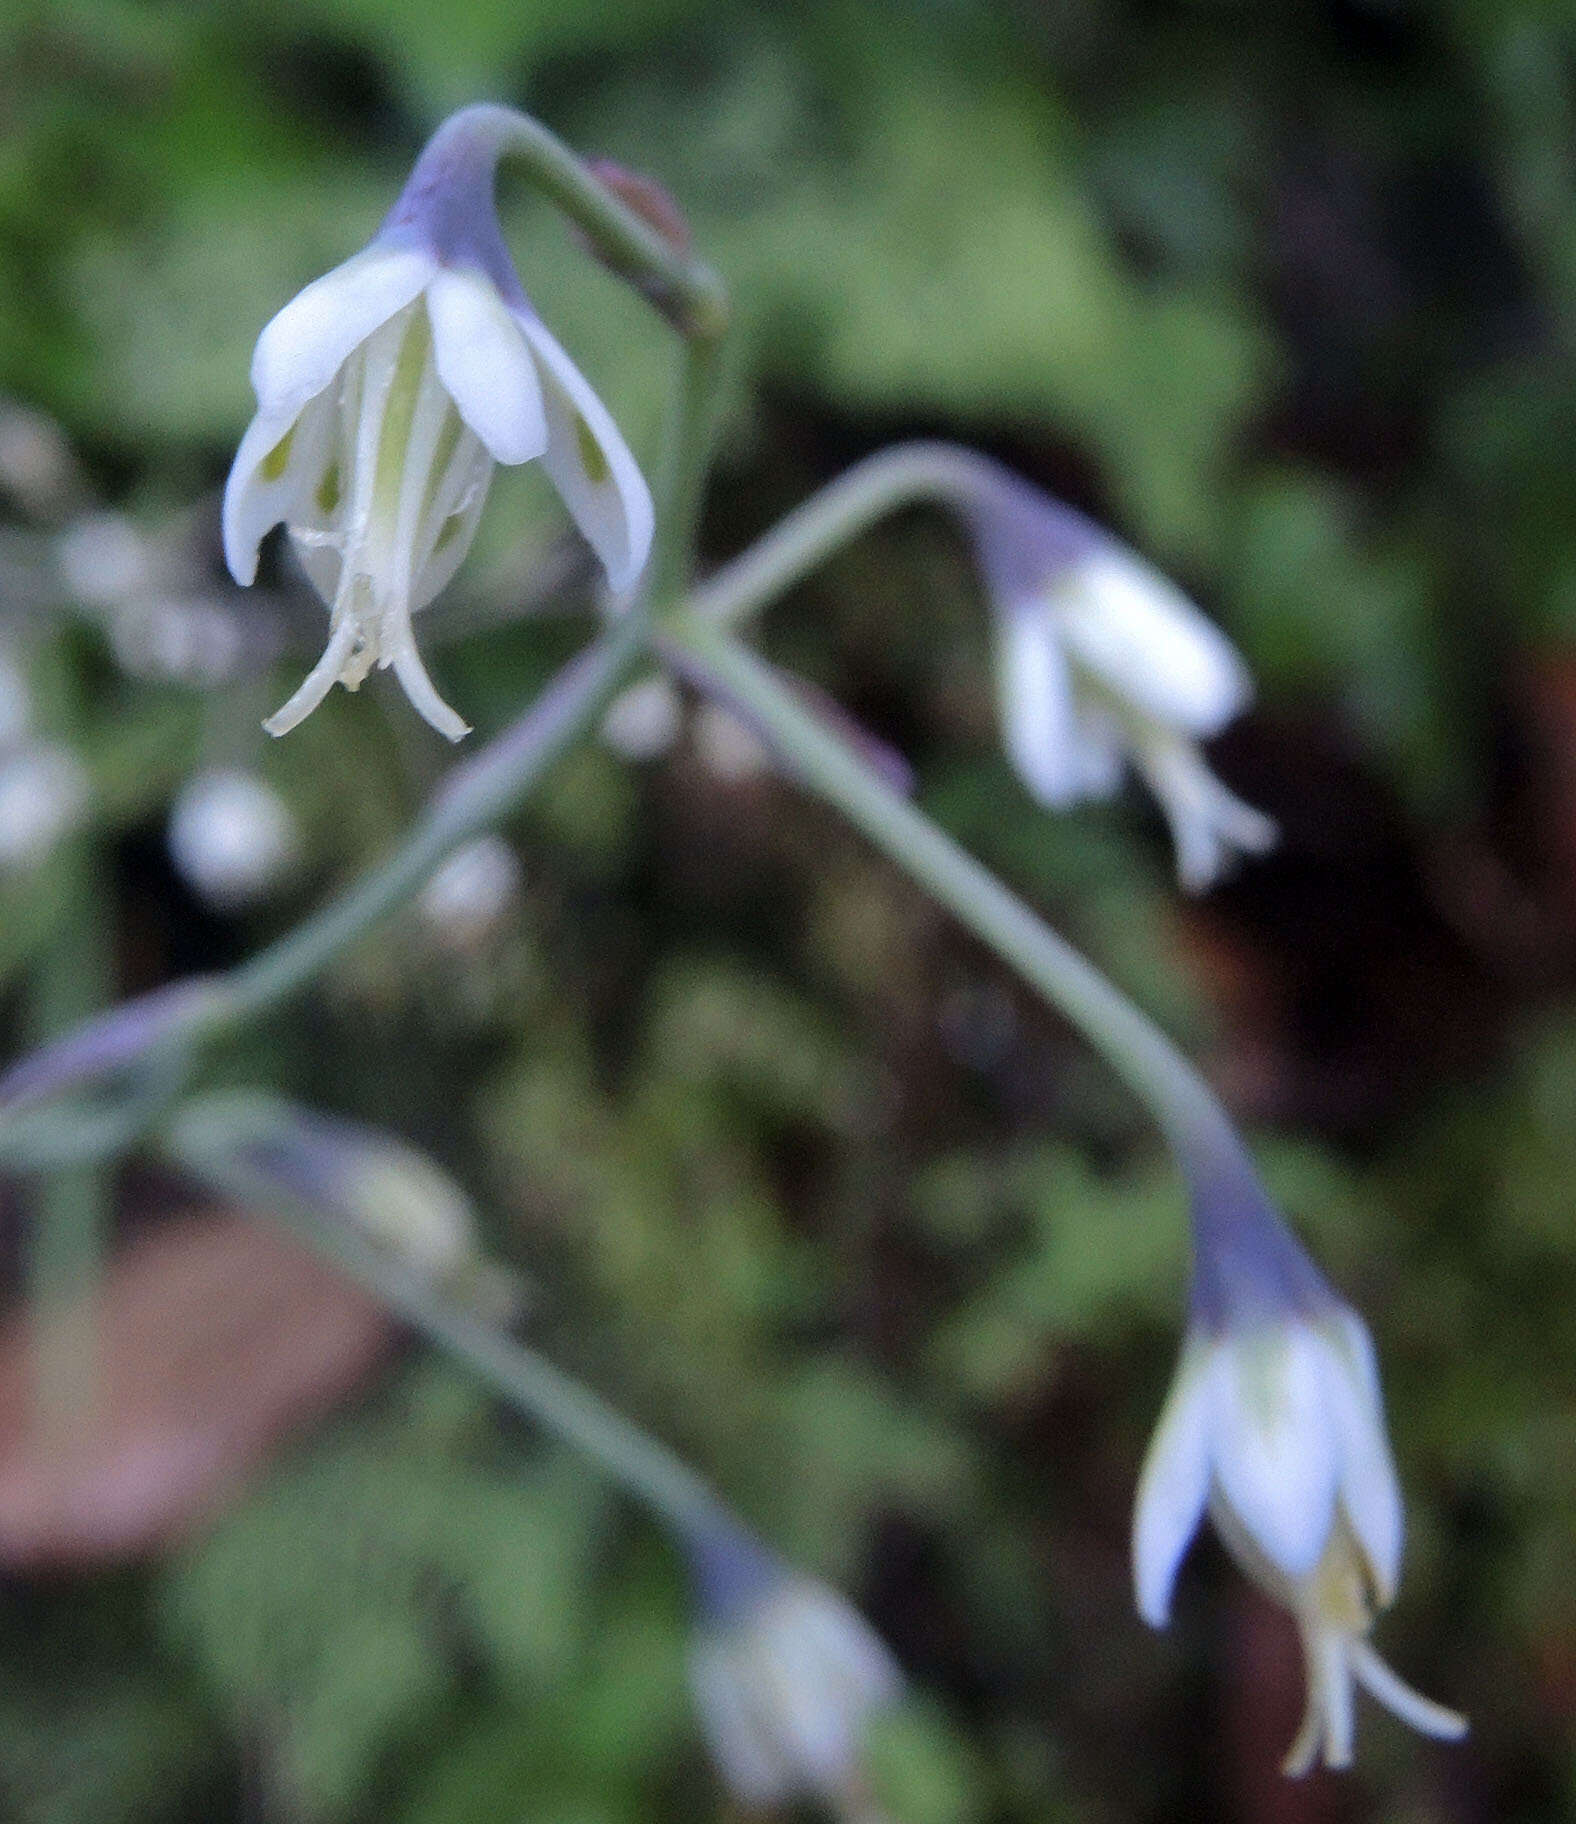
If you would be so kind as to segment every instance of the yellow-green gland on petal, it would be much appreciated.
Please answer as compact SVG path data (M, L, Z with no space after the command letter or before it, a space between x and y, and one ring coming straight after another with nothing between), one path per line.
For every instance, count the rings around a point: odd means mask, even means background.
M1371 1343L1358 1315L1337 1302L1316 1314L1288 1314L1214 1330L1193 1326L1142 1473L1135 1512L1132 1552L1139 1613L1154 1627L1166 1624L1176 1571L1206 1511L1234 1558L1259 1586L1290 1610L1298 1624L1307 1663L1309 1709L1285 1768L1300 1775L1319 1760L1341 1767L1351 1760L1353 1680L1425 1734L1454 1738L1467 1728L1463 1719L1409 1690L1366 1641L1375 1610L1392 1600L1399 1572L1402 1537L1401 1498L1388 1446Z

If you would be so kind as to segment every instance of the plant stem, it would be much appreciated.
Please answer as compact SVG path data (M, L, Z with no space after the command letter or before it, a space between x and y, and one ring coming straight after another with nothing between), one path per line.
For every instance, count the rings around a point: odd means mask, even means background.
M346 948L416 894L435 866L464 841L487 830L510 812L547 771L588 729L646 646L646 630L638 617L615 623L550 683L522 719L449 774L416 825L392 856L356 881L351 888L221 981L216 1011L203 1016L213 1025L235 1026L270 1009L309 984Z
M614 1409L596 1393L420 1275L397 1256L343 1221L335 1220L287 1190L242 1156L181 1143L178 1125L164 1136L162 1149L171 1162L252 1211L262 1211L286 1227L450 1355L467 1366L508 1405L598 1462L610 1477L664 1518L681 1538L742 1526L716 1493L676 1455Z
M669 622L664 640L696 657L726 694L761 728L796 777L843 813L874 845L914 877L1074 1023L1150 1108L1195 1186L1222 1176L1257 1182L1241 1142L1214 1093L1159 1029L988 871L882 779L755 656L718 626L713 597L713 619L692 614Z
M588 234L598 255L645 294L688 340L717 341L726 328L730 304L720 278L709 266L665 237L617 195L566 145L534 118L506 106L484 103L461 109L440 126L424 149L397 210L446 182L454 164L495 163L505 152L522 166L531 184Z
M33 1187L28 1281L35 1336L35 1411L41 1434L54 1443L69 1443L92 1421L97 1395L97 1298L111 1221L111 1196L102 1163L73 1164L42 1176ZM51 939L32 978L32 1021L40 1041L53 1039L102 1007L110 992L106 931L96 850L89 836L71 835L62 840L44 865L49 878L39 883L56 896L60 910Z
M916 442L885 449L853 466L785 517L746 552L715 573L691 596L690 609L696 617L732 626L780 596L839 548L898 507L924 501L965 505L997 469L989 459L963 447L939 442Z
M666 444L665 465L659 482L657 526L652 554L642 585L640 601L651 604L658 615L683 596L689 586L705 482L710 464L718 398L723 371L723 348L720 334L717 338L695 338L686 343L682 373L674 395L673 418Z

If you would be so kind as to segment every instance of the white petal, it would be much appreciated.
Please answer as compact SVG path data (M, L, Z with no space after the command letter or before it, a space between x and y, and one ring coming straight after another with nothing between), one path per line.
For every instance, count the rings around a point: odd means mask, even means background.
M1178 879L1187 892L1203 892L1227 870L1239 852L1262 853L1273 847L1278 833L1274 821L1241 801L1216 778L1192 741L1152 722L1133 731L1133 760L1157 797L1170 827L1176 848Z
M1106 545L1072 568L1053 595L1070 656L1117 697L1164 724L1195 735L1214 734L1248 702L1253 687L1244 663L1224 635L1160 573L1115 545Z
M1077 801L1081 784L1074 729L1074 704L1069 670L1051 617L1037 602L1009 606L1000 616L997 629L997 681L1005 749L1031 795L1044 805L1060 808Z
M758 1715L745 1688L745 1678L733 1652L720 1641L701 1640L692 1647L688 1665L689 1681L700 1724L710 1750L731 1791L749 1805L770 1805L790 1795L794 1783L791 1770L785 1768L781 1746Z
M1077 792L1080 798L1105 798L1115 793L1121 782L1125 758L1125 744L1120 726L1102 706L1081 702L1076 705L1074 743L1078 777Z
M544 464L573 518L603 564L613 591L622 593L639 576L650 550L655 513L646 483L608 411L559 344L535 316L521 312L518 320L540 365L549 436Z
M1372 1343L1358 1314L1344 1308L1327 1324L1326 1369L1330 1403L1341 1451L1339 1490L1341 1503L1352 1530L1363 1551L1379 1603L1390 1603L1399 1577L1404 1525L1402 1499L1386 1432Z
M1329 1539L1334 1521L1339 1461L1334 1421L1328 1407L1322 1348L1298 1323L1235 1334L1212 1361L1209 1382L1212 1415L1213 1463L1217 1496L1270 1572L1293 1582L1311 1575ZM1222 1528L1229 1546L1231 1527Z
M543 455L548 446L548 432L537 371L515 315L504 305L496 287L480 271L441 269L428 286L426 300L431 319L438 377L463 419L499 463L516 465Z
M259 337L252 363L252 380L262 414L293 417L307 401L327 387L348 355L380 325L416 298L435 273L435 262L428 253L375 243L307 286L270 321Z
M244 434L227 479L222 512L223 541L227 565L236 582L245 588L255 580L259 546L266 533L282 520L313 521L322 518L313 497L331 457L334 427L334 402L325 394L302 409L285 414L259 412Z
M1162 1628L1168 1621L1172 1591L1179 1565L1200 1523L1207 1496L1210 1473L1210 1423L1207 1345L1188 1343L1143 1465L1136 1499L1132 1548L1137 1607L1141 1616L1151 1627Z

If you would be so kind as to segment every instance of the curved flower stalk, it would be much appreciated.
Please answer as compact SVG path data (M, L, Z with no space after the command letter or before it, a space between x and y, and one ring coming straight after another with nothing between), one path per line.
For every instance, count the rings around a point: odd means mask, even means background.
M383 228L365 250L305 288L261 332L251 367L258 411L241 442L226 486L223 521L227 563L239 584L255 579L259 541L282 520L331 615L327 650L300 687L264 726L277 736L296 726L339 681L354 691L374 666L392 667L422 717L453 741L469 732L462 718L439 697L415 649L411 618L449 581L471 543L496 463L515 465L539 458L618 591L628 589L644 566L653 533L653 507L645 482L606 408L530 305L502 240L491 197L495 168L505 140L503 111L477 107L454 116L434 135Z
M890 1650L858 1612L829 1586L795 1573L749 1535L738 1529L712 1529L687 1540L698 1620L689 1655L690 1684L705 1738L728 1788L741 1805L754 1808L818 1798L851 1824L879 1824L880 1815L868 1794L861 1766L863 1732L874 1714L899 1698L904 1680Z
M959 496L997 612L998 684L1005 745L1019 775L1037 800L1056 809L1114 792L1129 761L1155 792L1173 832L1180 881L1190 892L1206 889L1226 870L1235 852L1262 853L1276 840L1274 822L1235 797L1209 770L1198 743L1220 732L1249 702L1253 689L1245 664L1225 636L1166 578L1088 519L986 461L978 458L975 485Z
M1301 1636L1309 1681L1305 1718L1283 1766L1288 1775L1303 1775L1318 1761L1338 1769L1352 1761L1354 1682L1425 1734L1453 1740L1466 1732L1466 1720L1412 1691L1380 1658L1367 1638L1377 1609L1393 1600L1400 1569L1403 1528L1401 1497L1388 1443L1373 1347L1361 1318L1337 1296L1277 1216L1253 1194L1240 1189L1198 1206L1192 1312L1178 1371L1141 1475L1134 1522L1133 1557L1138 1608L1150 1626L1165 1626L1179 1564L1207 1509L1231 1555L1259 1586L1294 1615Z
M976 451L944 443L917 442L884 450L849 469L698 589L692 601L697 619L730 626L781 594L836 548L901 505L935 501L958 513L970 535L996 612L998 682L1005 747L1031 795L1054 809L1115 792L1130 762L1157 795L1173 830L1182 884L1200 891L1220 876L1237 852L1262 853L1275 841L1274 823L1230 793L1211 773L1198 746L1226 726L1249 703L1252 680L1231 644L1170 582L1094 523Z
M498 1322L514 1317L521 1303L521 1285L515 1274L486 1257L474 1204L454 1180L425 1155L389 1133L314 1111L264 1091L217 1091L187 1100L170 1119L169 1142L176 1154L189 1161L223 1160L237 1188L242 1184L262 1200L286 1197L332 1220L351 1225L422 1280L460 1299L477 1313Z

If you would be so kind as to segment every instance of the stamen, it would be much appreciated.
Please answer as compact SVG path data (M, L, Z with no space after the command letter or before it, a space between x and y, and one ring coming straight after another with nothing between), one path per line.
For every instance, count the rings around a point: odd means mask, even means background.
M451 741L457 742L470 732L470 725L440 697L422 663L408 630L392 651L392 664L395 674L413 705L429 724Z
M1469 1724L1464 1716L1422 1696L1400 1678L1366 1641L1352 1641L1350 1648L1350 1658L1356 1678L1375 1698L1412 1727L1429 1736L1447 1740L1461 1739L1468 1732Z
M280 709L264 721L263 728L271 735L277 737L286 734L322 703L340 677L357 639L358 631L354 618L343 614L332 630L330 639L321 657L303 682Z

